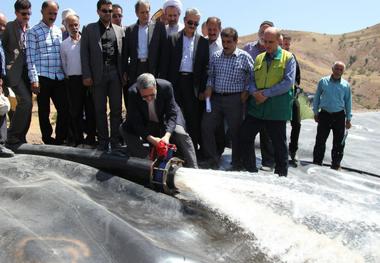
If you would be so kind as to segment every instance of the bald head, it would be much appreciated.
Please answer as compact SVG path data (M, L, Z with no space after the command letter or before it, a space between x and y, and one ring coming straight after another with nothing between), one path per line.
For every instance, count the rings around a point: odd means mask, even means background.
M50 27L53 26L58 14L59 6L55 1L44 1L42 5L42 10L41 10L43 18L42 19L45 24Z
M7 23L7 19L5 15L2 13L0 13L0 34L1 34L5 31L5 27Z
M263 37L264 41L264 45L267 53L274 54L277 50L278 47L280 43L280 39L281 35L280 30L274 27L269 27L264 31L264 35Z

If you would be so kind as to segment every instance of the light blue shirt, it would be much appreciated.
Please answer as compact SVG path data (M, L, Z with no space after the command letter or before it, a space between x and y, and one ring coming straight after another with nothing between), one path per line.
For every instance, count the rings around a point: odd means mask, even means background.
M264 89L263 94L267 97L272 97L276 96L281 95L289 91L293 86L295 82L296 66L296 62L293 55L292 57L287 63L284 72L284 76L282 80L278 83L269 88ZM267 52L265 57L268 67L272 62L274 60L281 59L282 50L279 46L276 53L272 55ZM253 70L252 73L252 80L253 80L249 86L249 93L251 94L258 90L257 89L255 81L255 75Z
M347 81L341 78L340 80L335 80L330 76L326 76L321 79L318 84L317 90L313 100L313 110L315 115L318 115L320 108L330 113L340 112L340 111L344 110L346 114L346 119L351 121L352 113L351 115L352 105L352 93L350 85Z
M54 25L51 27L48 26L42 21L27 31L27 45L26 50L28 71L31 83L37 82L39 81L38 76L42 76L51 79L64 80L64 74L60 54L60 46L62 42L62 33L60 28Z
M192 37L188 37L184 35L183 36L183 41L182 58L180 68L180 72L193 72L193 65L194 49L194 45L195 35Z
M144 59L148 58L148 25L143 26L139 25L138 36L138 58L140 59Z
M2 44L0 39L0 78L1 78L5 77L6 73L5 68L5 56L4 54Z

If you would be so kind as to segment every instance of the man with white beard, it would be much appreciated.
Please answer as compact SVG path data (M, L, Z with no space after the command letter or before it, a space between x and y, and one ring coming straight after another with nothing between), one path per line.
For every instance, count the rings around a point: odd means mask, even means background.
M180 31L184 28L184 25L178 21L181 13L182 5L182 4L180 0L166 0L163 7L164 13L165 16L168 23L166 26L167 35L169 36Z

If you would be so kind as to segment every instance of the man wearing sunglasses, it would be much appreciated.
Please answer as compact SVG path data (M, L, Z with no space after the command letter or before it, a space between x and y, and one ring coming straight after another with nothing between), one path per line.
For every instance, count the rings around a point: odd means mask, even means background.
M83 26L81 42L81 59L83 84L93 90L93 94L95 109L96 125L98 136L98 150L103 151L109 151L109 143L112 150L118 150L120 147L118 131L121 119L122 91L122 43L124 35L124 30L120 27L111 23L112 6L112 2L108 0L99 0L97 3L97 13L100 21ZM109 135L107 112L107 99L109 100L110 114L110 125L111 131Z
M112 9L112 24L115 24L121 27L123 27L122 24L123 12L123 8L118 4L113 4Z
M185 130L185 123L181 111L176 103L174 99L172 86L170 82L162 79L156 79L151 73L144 73L138 77L136 83L129 88L128 114L127 119L121 127L121 133L127 144L129 154L136 157L147 158L149 151L143 146L143 142L147 142L154 147L162 140L166 144L170 142L176 144L177 148L184 158L186 167L197 168L197 164L195 152L191 139Z
M31 3L27 0L17 0L14 5L16 17L16 19L8 23L4 32L3 39L3 46L6 57L7 73L7 86L11 87L17 98L17 105L11 121L7 136L7 144L11 145L26 142L26 136L31 122L32 100L30 85L27 68L26 57L26 32L28 29L29 25L28 25L31 14Z
M176 101L182 110L184 115L190 136L192 139L195 149L198 150L198 145L200 145L200 124L202 109L200 100L203 99L203 91L205 90L207 79L207 70L209 59L209 45L207 40L196 32L200 19L200 13L196 8L186 10L184 19L185 27L183 30L169 37L169 48L170 52L169 61L168 80L173 84L175 97Z

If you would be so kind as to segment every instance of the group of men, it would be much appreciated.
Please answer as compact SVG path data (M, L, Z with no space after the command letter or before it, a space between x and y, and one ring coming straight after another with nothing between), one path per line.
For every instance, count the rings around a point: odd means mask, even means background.
M293 164L297 164L296 154L300 129L299 104L295 103L300 83L300 73L298 63L289 49L291 37L282 34L270 21L265 21L259 26L258 41L246 44L244 50L237 47L239 33L232 27L222 29L221 20L216 17L209 17L205 23L208 37L204 37L197 32L201 17L199 10L192 8L186 10L183 20L184 24L179 23L182 7L180 0L166 0L163 6L163 22L150 20L150 3L145 0L138 0L135 5L137 22L127 27L122 27L123 8L107 0L98 0L97 5L98 21L85 25L80 33L80 19L74 10L65 10L62 15L65 34L55 24L59 9L58 3L54 1L44 1L41 8L42 20L30 29L28 22L31 15L31 3L27 0L17 0L14 4L16 19L6 25L2 39L2 47L4 51L0 86L10 87L16 93L18 103L8 129L5 145L10 148L26 142L26 136L30 123L32 104L32 93L37 94L38 111L42 140L46 144L63 145L70 138L74 146L95 145L99 151L119 151L126 142L129 155L145 157L149 154L144 145L145 141L154 147L162 141L175 143L187 166L197 168L198 163L204 167L216 168L228 140L232 141L232 170L257 171L254 144L256 134L260 133L262 169L272 170L280 176L288 176L288 154ZM314 108L316 119L319 123L314 161L318 164L322 163L325 144L329 129L339 129L339 140L342 130L334 119L347 121L347 129L351 114L350 88L336 73L344 63L336 62L333 68L333 76L322 80L318 87ZM343 146L334 146L333 163L335 168L339 167L343 151ZM50 98L57 110L55 138L50 121ZM286 134L286 123L291 120L293 128L288 152ZM122 123L122 103L123 95L127 113L126 120ZM337 92L325 92L330 87L342 90L339 97ZM107 112L110 108L109 125Z

